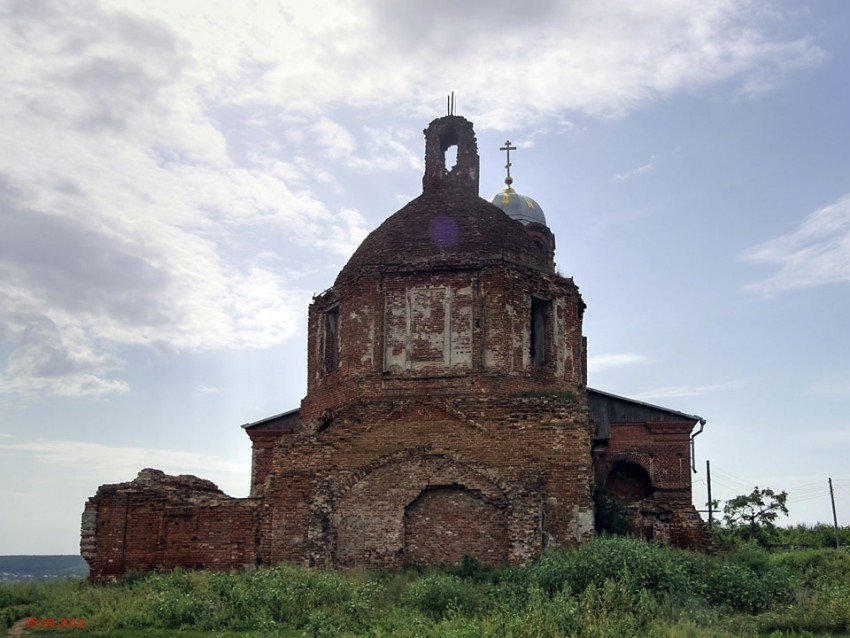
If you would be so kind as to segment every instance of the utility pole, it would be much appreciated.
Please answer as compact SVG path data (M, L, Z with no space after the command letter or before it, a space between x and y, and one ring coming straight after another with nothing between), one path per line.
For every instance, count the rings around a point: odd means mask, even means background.
M836 512L835 505L833 487L831 476L828 480L834 524L835 534L836 548L838 548L840 543L839 538L839 531Z
M711 488L711 484L710 461L706 459L706 478L707 482L708 508L708 522L709 530L713 530L713 505Z

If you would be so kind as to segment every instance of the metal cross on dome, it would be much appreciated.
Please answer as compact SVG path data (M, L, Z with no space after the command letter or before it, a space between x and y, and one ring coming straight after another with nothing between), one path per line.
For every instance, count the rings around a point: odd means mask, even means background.
M517 147L511 145L511 141L507 140L504 147L500 147L500 150L506 151L507 157L507 162L505 167L507 170L507 176L505 182L509 187L512 183L512 179L510 173L511 162L510 161L510 150L517 150Z

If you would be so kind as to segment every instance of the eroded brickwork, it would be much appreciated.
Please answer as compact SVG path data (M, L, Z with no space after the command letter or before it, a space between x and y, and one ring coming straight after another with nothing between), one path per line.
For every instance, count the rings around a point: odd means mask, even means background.
M191 476L169 476L158 470L144 469L132 482L101 486L95 496L88 500L84 511L81 546L83 556L89 564L91 579L97 581L112 580L130 570L167 569L179 566L227 570L256 563L256 554L259 502L254 499L236 499L226 496L213 483Z
M320 566L335 564L362 564L372 566L397 566L411 561L405 542L405 513L426 492L451 487L477 495L504 513L506 546L489 549L478 558L489 561L494 552L516 562L528 560L546 545L571 545L585 540L592 531L592 468L589 451L591 434L585 412L572 399L524 397L520 394L512 397L401 398L391 401L367 400L337 411L332 424L321 430L306 429L296 440L279 447L275 470L269 475L264 490L266 505L281 515L271 523L269 542L261 547L261 555L270 562L289 560ZM466 547L465 553L478 555L484 530L461 525L451 532L459 538L457 545ZM415 560L423 560L420 548Z
M591 403L606 404L608 416L612 419L603 446L598 440L595 455L595 485L631 515L631 529L636 535L686 548L702 548L712 544L708 531L692 504L691 476L692 472L691 433L700 418L634 402L592 391Z
M581 331L584 305L575 282L554 272L554 237L543 223L524 224L478 196L478 152L471 124L456 115L435 120L426 131L426 164L422 195L394 214L364 240L329 290L315 297L308 312L308 391L299 409L245 426L253 448L250 499L232 499L207 481L146 470L130 483L103 486L85 507L82 546L94 580L111 579L127 570L182 566L226 569L288 561L322 567L335 565L381 567L456 561L469 554L488 564L528 561L546 547L570 546L589 539L594 525L593 491L624 461L646 470L645 488L632 494L628 488L644 474L615 473L610 484L632 500L638 532L650 525L653 536L691 544L690 520L683 513L690 498L689 435L692 420L620 419L628 410L620 406L593 421L586 386L586 343ZM457 145L457 165L446 167L445 153Z
M404 530L405 564L412 565L432 562L457 563L466 555L476 555L484 564L497 565L507 561L507 532L506 509L499 501L491 502L482 494L462 487L446 486L425 491L405 509Z

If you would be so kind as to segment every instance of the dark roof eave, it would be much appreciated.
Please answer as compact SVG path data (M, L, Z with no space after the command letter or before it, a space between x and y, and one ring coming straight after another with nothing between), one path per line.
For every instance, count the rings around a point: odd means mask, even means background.
M705 423L705 419L699 416L685 413L675 410L654 404L629 398L595 389L587 386L587 392L600 395L634 404L640 405L665 412L674 415L686 418L689 420L693 420L698 423Z
M278 414L250 423L243 424L241 427L244 429L262 425L274 420L284 417L292 415L300 412L300 408L297 408Z

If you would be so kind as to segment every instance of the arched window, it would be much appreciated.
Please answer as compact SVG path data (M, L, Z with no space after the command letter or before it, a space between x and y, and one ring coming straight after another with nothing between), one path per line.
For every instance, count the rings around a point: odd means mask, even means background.
M605 484L606 492L614 499L623 503L628 503L642 500L651 496L654 490L651 479L647 471L640 465L634 462L623 461L616 463L609 473Z

